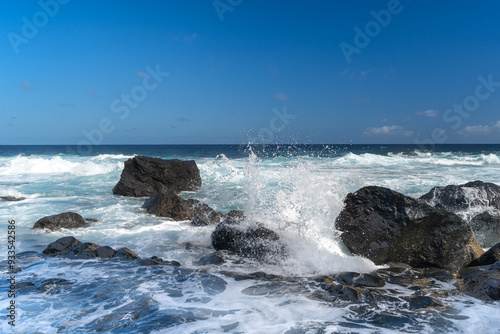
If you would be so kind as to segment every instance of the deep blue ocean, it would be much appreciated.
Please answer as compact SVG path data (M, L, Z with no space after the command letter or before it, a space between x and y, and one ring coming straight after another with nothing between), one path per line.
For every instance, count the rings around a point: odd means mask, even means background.
M411 310L404 304L386 301L371 305L339 305L315 298L314 286L296 282L318 276L348 271L367 273L379 268L369 260L349 254L333 226L347 194L367 185L383 186L413 197L421 196L433 187L478 180L500 184L500 145L440 145L433 151L423 151L414 145L184 145L166 146L143 145L139 146L94 146L83 151L77 147L57 146L0 146L0 195L26 198L20 201L0 201L0 249L3 277L7 277L7 232L9 219L16 222L16 265L23 269L16 274L16 283L37 288L19 288L15 297L17 316L15 328L9 325L6 318L10 301L6 278L0 285L0 332L9 333L353 333L498 333L500 326L500 306L456 293L442 299L445 308L428 310ZM254 261L229 261L221 265L201 265L196 262L203 256L213 252L210 239L214 226L194 227L187 222L178 222L146 214L141 207L146 198L129 198L112 195L112 189L119 179L125 161L135 155L195 160L200 170L203 184L199 191L180 193L183 198L195 198L224 213L234 209L243 210L249 219L260 222L280 235L289 255L285 260L265 264ZM117 248L127 247L143 258L154 256L179 261L183 266L139 266L133 261L99 260L80 260L42 256L42 250L50 243L64 236L73 236L83 242L92 242ZM95 218L99 221L85 228L52 232L32 229L33 224L41 217L69 211L76 212L87 218ZM257 280L240 280L224 275L224 271L247 273L259 271L293 278L290 282L270 283ZM396 296L409 295L413 290L394 285L391 292ZM453 290L452 283L436 282L435 289ZM61 283L38 288L50 279Z

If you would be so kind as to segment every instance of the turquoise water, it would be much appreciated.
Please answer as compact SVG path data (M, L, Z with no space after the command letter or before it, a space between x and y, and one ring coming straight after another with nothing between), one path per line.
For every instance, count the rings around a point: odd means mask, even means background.
M2 261L7 258L7 226L9 220L16 220L18 264L23 270L15 275L17 282L31 282L37 286L47 279L63 279L67 283L50 290L19 290L16 300L18 316L15 329L8 325L5 316L9 301L5 279L0 294L1 332L34 333L92 333L96 332L127 333L221 333L326 333L473 332L494 333L500 326L499 303L485 303L470 297L458 295L445 299L447 311L409 311L404 305L384 303L360 311L358 306L334 305L311 297L313 287L302 284L285 284L266 294L249 293L258 281L237 281L221 274L222 270L248 273L258 271L304 279L346 271L368 272L378 269L371 261L349 254L340 241L334 227L334 221L341 209L346 194L367 185L379 185L416 197L428 192L432 187L478 180L500 184L500 145L442 145L432 152L424 152L411 145L373 145L215 146L96 146L84 155L78 154L78 149L59 146L0 146L0 196L26 197L22 202L0 201L0 223L4 241L0 242ZM212 252L210 237L213 226L193 227L187 222L177 222L148 215L140 208L145 199L114 196L111 190L118 181L125 161L136 154L165 158L195 159L204 184L198 192L181 193L184 198L197 198L223 213L235 209L243 210L250 220L260 222L279 233L290 255L286 260L271 264L233 261L219 266L200 266L195 263L201 257ZM178 260L183 267L140 267L132 263L101 260L74 260L41 257L41 251L50 243L66 235L115 248L128 247L144 258L155 255L167 260ZM31 229L40 217L67 211L73 211L100 221L87 228L50 232ZM395 319L381 326L380 318L388 314ZM403 289L401 295L412 293ZM4 265L3 276L8 275Z

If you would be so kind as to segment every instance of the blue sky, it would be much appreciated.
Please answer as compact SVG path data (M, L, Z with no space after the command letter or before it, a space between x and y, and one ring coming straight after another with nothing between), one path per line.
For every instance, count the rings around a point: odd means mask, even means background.
M0 120L0 144L170 144L293 143L500 143L500 2L486 1L279 1L220 0L180 1L93 1L44 0L40 1L3 1L0 6Z

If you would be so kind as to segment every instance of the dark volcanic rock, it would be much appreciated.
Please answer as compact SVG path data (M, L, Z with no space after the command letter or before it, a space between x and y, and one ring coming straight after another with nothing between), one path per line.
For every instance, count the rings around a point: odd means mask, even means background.
M409 308L411 309L415 309L434 308L441 307L445 306L441 302L434 298L426 296L411 296L407 298L406 298L409 303Z
M432 205L440 204L450 211L454 212L467 209L471 207L482 206L490 206L500 210L500 186L492 183L487 183L480 181L475 181L460 185L450 185L443 187L435 187L428 193L419 198Z
M142 156L137 156L126 161L119 181L113 189L113 193L119 195L135 197L153 196L164 187L171 191L177 193L181 191L192 191L197 190L201 187L202 181L200 175L199 169L194 161L182 161L178 159L167 160Z
M7 201L21 201L26 199L25 197L21 197L7 196L0 196L0 200Z
M121 248L116 251L115 257L118 257L128 259L130 260L135 259L140 259L140 257L134 252L129 249L124 247L125 248Z
M85 227L89 225L89 221L85 219L80 215L76 213L69 212L59 214L45 217L40 219L34 224L33 228L48 229L52 231L56 231L62 228L66 228L67 229Z
M63 237L48 245L46 249L43 252L43 254L50 255L59 255L68 253L72 247L76 246L81 243L75 238L71 236L67 236L69 237Z
M436 267L456 271L464 267L481 255L483 251L478 244L470 227L460 217L441 208L435 208L418 200L406 196L386 188L369 186L347 195L344 208L336 220L335 227L342 232L341 239L351 252L364 256L378 264L393 262L399 262L406 263L414 267Z
M475 216L470 220L469 224L474 232L477 240L480 245L485 248L488 248L500 241L500 212L494 213L486 211Z
M201 265L210 265L210 264L214 265L218 265L222 264L226 262L221 254L217 252L203 256L200 260L199 260L194 264Z
M258 225L254 227L243 228L240 223L230 219L227 219L217 225L211 236L212 246L217 250L226 250L234 252L240 255L261 259L270 259L276 256L285 256L285 251L284 246L280 243L278 235L273 231Z
M212 209L206 204L194 199L183 199L172 192L168 192L164 187L162 190L147 200L142 207L146 209L148 213L163 217L168 217L174 219L175 221L192 220L196 222L199 226L209 224L215 224L219 222L224 215Z
M492 264L497 262L500 261L500 242L492 247L479 258L471 262L469 266L482 266Z
M471 296L487 301L496 301L500 300L500 263L498 262L488 266L466 268L460 272L455 285L458 287L459 291Z

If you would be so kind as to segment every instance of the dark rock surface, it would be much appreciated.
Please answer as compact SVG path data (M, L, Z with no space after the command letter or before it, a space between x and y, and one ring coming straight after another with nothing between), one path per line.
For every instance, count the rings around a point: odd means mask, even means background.
M352 253L364 256L378 264L383 264L391 262L400 262L408 264L414 267L436 267L456 271L464 267L484 253L478 244L471 229L466 222L456 215L441 208L435 208L419 200L414 199L386 188L369 186L347 195L344 208L336 220L335 225L337 229L342 232L341 239Z
M226 250L234 252L240 255L251 257L263 260L269 260L275 257L282 257L286 255L284 247L279 240L279 236L273 231L257 224L257 226L251 227L243 227L238 221L227 219L217 225L211 236L212 246L217 250Z
M496 301L500 300L500 262L491 265L478 267L470 267L463 270L459 273L456 284L455 284L460 291L466 294L485 301Z
M0 196L0 200L7 201L21 201L26 199L25 197L21 197L7 196Z
M482 247L487 248L491 247L495 244L500 241L500 212L493 213L488 211L486 211L477 215L476 215L470 220L469 224L474 232L476 236L477 241Z
M201 187L202 181L200 175L199 169L194 161L182 161L178 159L167 160L142 156L137 156L126 161L119 181L113 189L113 193L119 195L135 197L153 196L164 187L169 191L177 193L181 191L192 191L197 190Z
M76 228L84 227L88 226L90 222L94 222L97 220L91 219L87 220L80 215L76 213L70 212L66 212L55 215L44 217L40 219L34 224L33 228L44 229L48 229L52 231L57 231L63 228L69 229Z
M139 256L127 248L121 248L117 251L108 246L103 246L90 242L82 242L71 236L61 238L50 244L43 250L43 254L50 256L64 256L83 259L100 258L104 259L107 258L123 258L131 260L134 259L140 259Z
M222 264L226 262L221 254L217 252L215 252L204 256L194 264L201 265L218 265Z
M482 266L496 263L496 262L500 261L500 242L492 247L482 255L482 256L475 260L470 263L469 266Z
M149 214L153 214L157 216L171 218L176 221L191 220L199 226L210 224L215 224L221 221L224 215L214 210L207 205L195 199L184 199L180 197L173 192L169 192L165 187L162 190L147 200L142 206Z
M490 206L500 210L500 186L492 183L487 183L480 181L475 181L460 185L450 185L443 187L435 187L428 193L419 198L432 205L440 204L450 211L454 212L467 209L471 207L484 206Z

